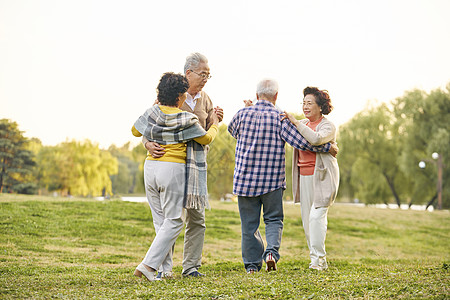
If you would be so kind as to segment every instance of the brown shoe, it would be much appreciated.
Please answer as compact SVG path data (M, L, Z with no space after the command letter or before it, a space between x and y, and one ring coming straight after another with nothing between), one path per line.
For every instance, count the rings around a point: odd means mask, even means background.
M271 271L275 271L277 269L276 264L276 262L274 258L273 257L272 253L268 253L266 257L266 271L270 272Z

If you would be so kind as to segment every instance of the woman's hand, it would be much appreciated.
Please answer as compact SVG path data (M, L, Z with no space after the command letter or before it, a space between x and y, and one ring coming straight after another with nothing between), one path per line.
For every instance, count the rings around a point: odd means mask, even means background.
M145 147L149 152L153 158L158 158L162 157L165 153L165 149L155 142L148 141L145 143Z
M286 120L284 119L288 119L293 125L298 126L298 125L300 122L300 121L296 119L293 115L290 114L285 111L283 111L285 112L281 114L282 118L281 121Z

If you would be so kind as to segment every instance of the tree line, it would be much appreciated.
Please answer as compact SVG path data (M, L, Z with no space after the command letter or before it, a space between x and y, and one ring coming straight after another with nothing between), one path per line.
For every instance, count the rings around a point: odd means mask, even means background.
M365 109L339 128L337 141L340 149L338 156L341 179L338 201L358 201L368 204L378 203L415 204L424 204L435 205L437 196L437 167L430 155L436 151L444 160L442 201L445 208L450 207L450 188L445 179L450 175L448 166L450 138L450 83L445 90L437 89L427 93L421 90L413 90L390 102L381 104L369 103ZM31 194L56 192L62 195L93 196L107 196L145 193L143 182L143 163L147 153L141 143L132 147L129 142L121 146L112 145L107 149L100 149L98 145L88 140L82 141L67 141L54 146L45 146L36 138L28 139L24 137L17 123L3 118L0 123L0 192L7 192ZM207 158L208 168L208 189L211 198L218 199L232 192L232 185L234 165L234 154L236 142L228 133L226 125L222 124L216 138L210 146ZM286 173L287 189L284 194L286 199L292 199L291 189L292 147L286 146ZM417 164L422 160L427 161L426 168L422 169Z
M448 183L449 175L450 115L450 82L444 90L436 89L428 93L418 89L410 91L388 103L376 105L369 103L365 109L356 115L348 122L339 128L338 143L341 151L338 156L341 179L339 197L357 198L366 203L389 203L393 202L397 204L420 204L435 205L437 196L437 164L432 159L432 153L438 153L444 162L442 200L443 207L450 208L450 187ZM422 169L418 166L420 161L427 161L426 168Z

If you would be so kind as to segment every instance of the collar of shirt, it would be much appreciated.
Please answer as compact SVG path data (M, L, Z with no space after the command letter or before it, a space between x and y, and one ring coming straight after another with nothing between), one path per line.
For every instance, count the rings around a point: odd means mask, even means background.
M255 105L270 106L274 108L280 112L281 114L283 111L283 110L275 104L274 104L271 102L267 100L261 99L260 100L259 99Z
M274 107L273 103L270 102L270 101L262 99L259 99L255 105L259 105L270 106Z
M197 99L201 97L201 93L199 91L194 97L194 98L188 93L187 92L187 97L185 101L186 105L187 104L193 111L197 102Z

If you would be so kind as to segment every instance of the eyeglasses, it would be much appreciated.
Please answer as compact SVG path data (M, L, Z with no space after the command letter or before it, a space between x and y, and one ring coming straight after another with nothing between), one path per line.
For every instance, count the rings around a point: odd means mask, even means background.
M209 74L202 73L198 73L194 71L191 69L189 70L191 71L204 79L210 79L212 76Z
M317 106L318 104L314 102L300 102L300 105L303 106L312 106L316 104Z

